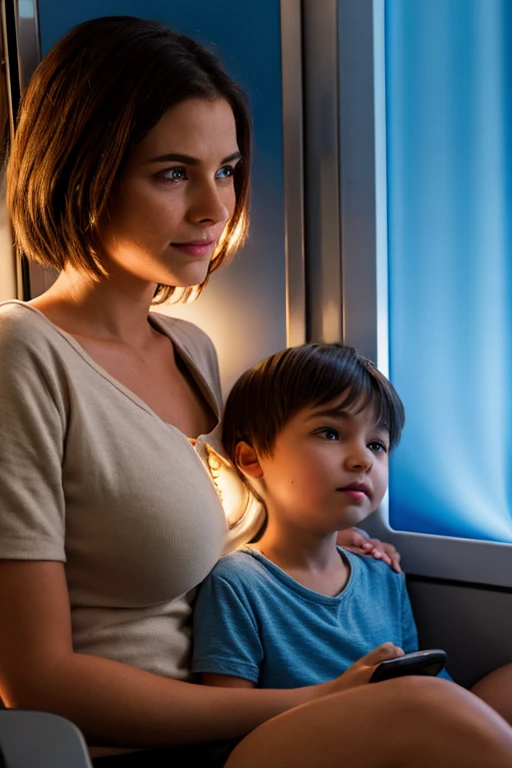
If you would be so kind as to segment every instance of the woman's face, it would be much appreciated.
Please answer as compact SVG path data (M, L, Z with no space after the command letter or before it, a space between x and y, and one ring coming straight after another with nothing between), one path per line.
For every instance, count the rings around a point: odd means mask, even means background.
M207 275L208 265L220 237L235 208L234 169L240 157L233 112L227 101L220 98L215 100L189 99L169 109L134 150L128 162L107 220L100 228L103 261L109 272L126 272L143 281L185 287L201 283Z

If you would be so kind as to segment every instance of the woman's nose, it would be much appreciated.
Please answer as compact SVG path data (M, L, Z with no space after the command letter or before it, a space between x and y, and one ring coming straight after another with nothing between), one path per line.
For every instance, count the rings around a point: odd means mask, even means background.
M201 187L196 189L189 208L189 216L193 221L198 222L226 223L230 215L230 212L222 194L219 191L214 183L204 183Z

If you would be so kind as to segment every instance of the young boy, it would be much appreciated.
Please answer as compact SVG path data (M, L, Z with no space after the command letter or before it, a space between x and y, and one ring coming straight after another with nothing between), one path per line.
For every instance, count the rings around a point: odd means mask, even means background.
M371 362L359 356L353 348L335 344L310 344L281 351L247 371L235 384L226 404L222 437L228 456L267 508L267 523L257 542L222 558L202 585L195 607L193 668L206 684L270 688L289 688L325 682L336 677L379 645L387 644L363 661L357 683L368 681L373 663L419 649L417 634L403 576L380 561L347 552L336 546L336 532L359 524L378 507L387 489L389 452L398 444L404 423L404 408L393 387Z

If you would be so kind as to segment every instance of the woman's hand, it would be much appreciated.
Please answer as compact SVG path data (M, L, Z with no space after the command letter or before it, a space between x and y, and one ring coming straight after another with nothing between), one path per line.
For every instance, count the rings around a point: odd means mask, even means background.
M404 655L404 651L399 647L390 642L386 642L373 650L354 663L340 676L334 680L317 686L319 695L323 696L338 692L363 685L369 682L371 676L376 666L383 661Z
M337 544L342 547L356 554L369 556L375 559L381 559L391 567L397 573L401 572L400 564L400 554L392 544L386 543L374 538L366 538L362 533L355 529L351 528L345 530L339 531L337 535Z

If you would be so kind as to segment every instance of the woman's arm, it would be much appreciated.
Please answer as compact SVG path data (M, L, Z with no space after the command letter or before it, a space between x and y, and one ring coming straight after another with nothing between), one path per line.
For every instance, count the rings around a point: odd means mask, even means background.
M333 681L324 684L325 692L337 693L369 683L370 678L377 665L382 662L403 655L403 649L390 642L386 642L377 647L367 654L359 659L346 669L344 673ZM202 685L230 688L255 688L255 684L248 680L230 675L214 673L202 673L201 678ZM320 686L311 686L315 688Z
M251 690L208 687L172 680L117 662L90 655L73 653L68 592L63 564L56 562L0 561L0 615L3 621L0 636L0 693L7 706L45 710L67 717L81 728L91 744L115 746L152 746L238 738L273 716L321 695L322 691L309 688L277 691Z
M0 637L0 692L7 706L48 711L62 715L78 725L91 744L114 746L153 746L212 741L241 737L269 719L296 706L366 682L372 665L397 654L391 643L380 647L359 661L338 679L325 684L296 689L271 690L228 687L202 686L169 679L111 660L73 652L68 592L63 564L54 562L0 561L0 614L2 618Z
M201 675L201 684L208 686L215 686L227 688L237 688L254 689L256 685L252 681L229 675L210 673L205 673Z

